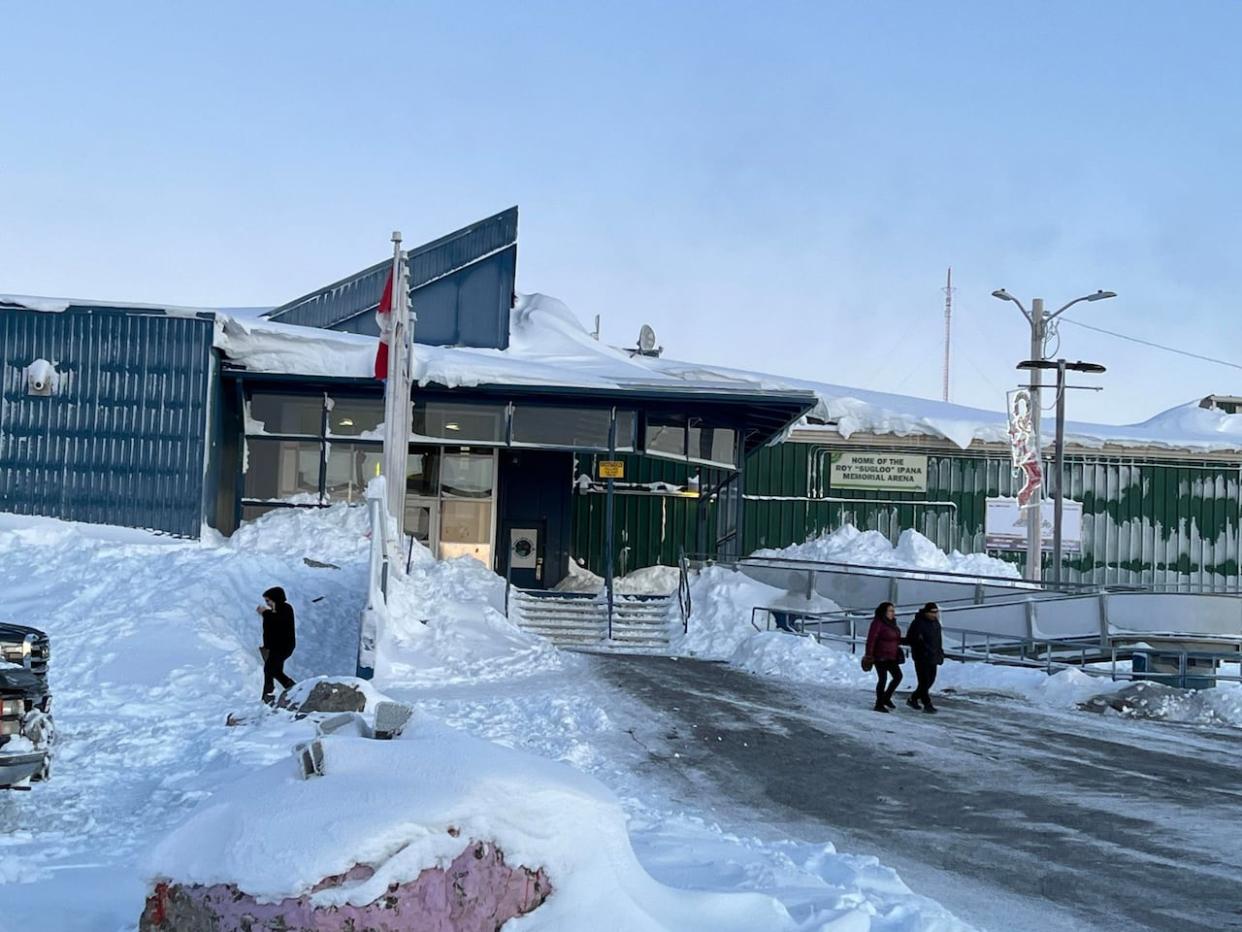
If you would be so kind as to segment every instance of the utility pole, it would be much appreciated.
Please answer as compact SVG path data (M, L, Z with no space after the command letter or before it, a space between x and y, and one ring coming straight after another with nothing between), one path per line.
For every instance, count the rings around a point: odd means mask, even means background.
M1066 371L1100 374L1106 371L1105 367L1099 364L1080 361L1071 363L1062 357L1054 362L1040 359L1031 359L1019 364L1018 368L1030 371L1038 380L1040 371L1045 368L1055 369L1057 374L1055 453L1053 497L1054 501L1053 560L1053 584L1059 586L1062 578L1063 532L1065 419L1066 393L1069 388L1084 388L1098 391L1098 387L1080 386L1066 386Z
M945 289L944 351L943 372L943 400L948 403L950 388L950 362L952 299L953 293L951 267L948 268Z
M1029 361L1045 362L1045 344L1048 325L1072 306L1083 301L1091 302L1116 297L1115 292L1099 290L1095 293L1074 299L1050 314L1045 311L1043 298L1034 298L1029 313L1019 300L1002 288L991 293L993 297L1016 304L1030 325L1031 336ZM1028 508L1027 525L1027 547L1026 578L1039 582L1042 578L1042 507L1040 499ZM1042 451L1040 425L1042 412L1040 399L1042 378L1039 367L1032 367L1031 392L1031 417L1034 447L1039 452L1042 468Z

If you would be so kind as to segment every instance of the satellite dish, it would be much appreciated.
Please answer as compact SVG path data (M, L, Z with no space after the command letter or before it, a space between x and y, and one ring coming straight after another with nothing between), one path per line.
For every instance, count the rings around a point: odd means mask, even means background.
M638 346L641 353L645 354L649 354L656 348L656 336L655 332L651 326L647 324L643 324L640 330L638 341Z

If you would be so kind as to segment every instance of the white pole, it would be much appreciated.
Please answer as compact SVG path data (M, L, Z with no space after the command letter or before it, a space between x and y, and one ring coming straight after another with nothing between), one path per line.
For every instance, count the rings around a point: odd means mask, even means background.
M394 533L398 541L404 540L404 502L411 414L409 401L410 391L409 354L407 350L407 283L401 233L397 231L392 234L393 250L391 325L387 333L388 349L388 375L385 394L385 427L382 470L387 480L388 508L393 520Z
M1041 440L1041 393L1042 371L1034 368L1031 372L1031 415L1033 442L1041 472L1041 487L1033 504L1027 510L1027 560L1026 575L1028 580L1042 581L1042 509L1043 487L1043 460ZM1031 360L1044 360L1045 318L1044 299L1033 298L1031 313Z

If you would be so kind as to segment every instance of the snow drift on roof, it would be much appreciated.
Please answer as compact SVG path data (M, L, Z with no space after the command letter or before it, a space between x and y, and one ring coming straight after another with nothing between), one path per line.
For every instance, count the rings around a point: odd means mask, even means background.
M512 312L509 350L416 346L414 374L419 385L436 384L451 388L484 385L518 385L596 388L665 388L685 390L812 392L819 401L808 417L827 424L826 430L847 438L857 433L941 438L965 450L974 442L1006 442L1008 425L1001 404L990 410L779 375L665 358L635 356L595 340L564 303L544 294L519 295ZM218 321L216 346L235 364L252 371L332 377L370 378L373 372L375 337L275 323L249 313L214 309ZM1067 421L1066 440L1081 447L1149 447L1196 452L1242 452L1242 416L1202 408L1192 401L1137 424L1119 426ZM62 310L71 303L110 305L106 302L0 295L0 304L52 311ZM207 309L163 308L171 313L197 312Z
M460 387L495 384L629 388L645 386L728 391L782 390L814 393L819 403L808 415L831 426L825 428L848 438L856 433L943 438L965 450L974 442L1007 442L1007 425L1004 411L983 409L790 377L672 359L635 356L595 340L563 302L543 294L519 295L511 315L511 336L509 350L416 346L415 376L418 383ZM220 346L233 361L252 369L316 375L370 376L375 338L227 318ZM1192 401L1136 425L1115 426L1069 421L1066 427L1067 441L1082 446L1142 446L1197 451L1242 451L1242 416L1204 409Z

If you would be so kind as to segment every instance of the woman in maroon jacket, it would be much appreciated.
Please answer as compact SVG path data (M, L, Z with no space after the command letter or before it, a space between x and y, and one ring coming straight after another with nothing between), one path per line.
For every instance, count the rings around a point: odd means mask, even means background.
M877 607L867 637L864 661L870 660L877 675L875 711L888 712L896 707L891 699L902 680L901 665L904 661L904 653L901 648L902 634L896 619L895 606L890 602L884 602Z

